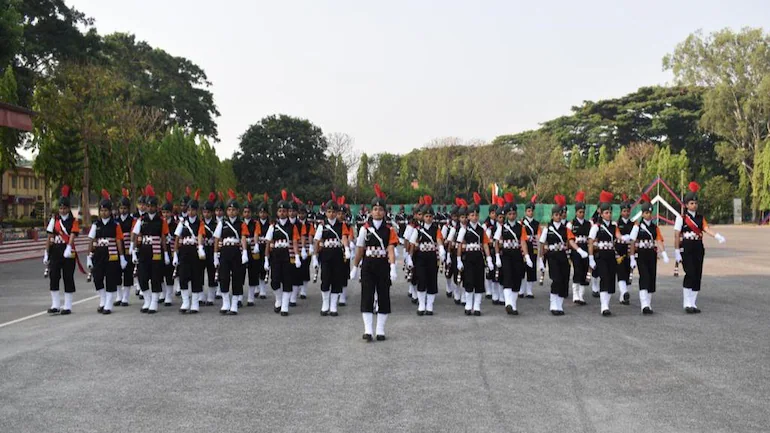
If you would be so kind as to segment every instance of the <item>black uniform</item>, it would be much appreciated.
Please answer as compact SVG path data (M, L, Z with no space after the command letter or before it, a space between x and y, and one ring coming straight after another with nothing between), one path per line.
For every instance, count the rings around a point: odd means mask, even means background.
M572 282L579 285L584 286L589 284L587 277L589 270L589 258L583 259L576 250L571 250L570 255L574 269ZM584 251L588 251L588 238L592 225L589 219L584 219L582 223L576 218L571 223L571 229L578 247L583 249Z
M680 234L680 244L682 260L682 264L685 275L683 281L683 287L690 289L696 292L700 291L705 253L702 234L706 224L704 216L696 213L694 216L686 211L683 217L684 220ZM688 219L694 224L696 231L687 223Z
M243 294L243 285L245 266L242 262L242 246L241 241L242 237L248 235L248 229L241 219L237 217L233 219L226 217L221 221L221 235L219 238L220 265L219 276L221 284L220 289L223 294L227 294L232 286L232 296L239 296ZM237 298L232 300L237 303Z
M116 222L120 225L123 235L124 256L128 262L126 268L122 270L122 286L129 287L134 284L133 277L134 265L131 259L127 246L130 245L130 236L134 225L135 219L132 215L128 214L124 220L122 215L117 217Z
M656 293L657 252L656 240L662 240L657 226L654 222L647 223L643 220L639 220L639 229L635 243L636 258L639 275L639 290L646 290L650 293Z
M140 231L141 243L138 249L139 268L138 271L139 283L142 291L152 290L153 293L161 293L162 289L161 284L163 280L165 266L161 243L165 241L164 237L167 233L167 225L164 219L157 213L154 218L150 218L149 213L145 213L141 218L141 222Z
M172 252L174 249L174 234L178 221L176 217L172 216L167 222L169 233L166 235L165 240L167 248L166 251ZM174 267L172 263L164 266L164 280L166 285L173 288L174 280ZM171 302L170 298L167 302Z
M241 284L245 282L246 273L248 273L248 286L253 287L258 285L263 274L264 268L261 251L257 253L253 253L255 231L258 237L262 236L261 225L258 221L252 218L247 221L243 221L248 230L247 244L249 260L245 267L243 274L244 281ZM264 244L260 244L260 251L262 246Z
M629 248L629 244L625 242L621 239L617 237L616 242L616 250L617 254L621 259L617 267L617 280L620 281L630 282L631 269L630 265ZM624 221L622 217L616 222L620 236L626 235L630 235L635 223L629 219Z
M501 245L501 259L502 265L500 275L500 281L504 289L511 289L515 293L519 292L521 288L521 282L525 275L525 270L526 266L523 257L521 246L523 239L526 239L527 233L526 229L518 221L514 221L512 225L507 219L502 225L500 247Z
M57 214L54 218L53 230L49 230L48 233L54 236L49 249L49 267L50 291L59 291L59 282L63 279L65 293L75 293L74 273L76 262L74 247L72 249L72 256L69 258L64 258L64 253L71 236L77 237L79 233L79 225L70 212L68 219L64 220Z
M615 280L617 273L617 253L615 248L616 232L616 222L611 222L607 223L601 219L599 223L597 223L598 229L594 243L594 250L596 257L597 272L600 278L600 291L615 294Z
M198 233L203 236L203 244L206 257L205 262L205 268L207 276L208 286L209 288L213 288L217 287L218 283L216 279L216 268L214 265L214 242L216 241L213 236L217 225L217 219L214 217L207 221L204 218L201 222ZM213 298L209 299L213 302Z
M203 261L199 258L197 250L197 235L201 229L202 221L197 216L193 222L189 216L188 217L179 221L182 226L181 232L179 238L179 249L178 254L179 258L178 273L181 290L187 290L191 287L192 293L201 293L203 289L203 284L205 268Z
M486 265L484 255L483 245L488 243L489 241L485 231L483 225L477 224L475 228L470 223L463 228L465 228L463 242L462 261L464 266L463 271L463 285L467 293L485 293L484 281Z
M548 268L549 276L552 281L551 286L551 294L555 294L562 298L566 298L569 293L569 287L570 265L567 254L569 247L569 239L575 238L571 231L567 227L565 223L561 223L558 229L552 220L546 227L547 232L546 237L545 258L548 262Z
M438 273L438 258L437 254L438 242L441 238L441 235L438 224L432 223L430 227L426 228L423 224L417 230L417 241L415 245L414 259L415 273L417 276L417 289L421 292L426 292L430 295L434 295L438 293L437 275Z
M105 223L99 218L94 224L96 228L96 233L93 242L94 248L92 254L92 277L97 291L104 289L108 292L116 292L121 279L121 271L118 253L117 244L118 240L122 241L122 232L118 233L119 226L115 220L111 218Z
M321 227L320 225L318 230L322 230L320 243L319 258L321 270L321 285L320 287L322 292L341 293L343 285L348 274L349 267L345 265L344 254L344 250L345 246L342 240L343 236L346 232L344 223L338 220L332 225L326 219Z
M364 255L361 266L361 282L362 288L361 313L373 313L375 292L377 294L378 314L391 314L390 290L391 284L389 259L386 251L389 245L395 246L398 242L396 233L387 222L383 221L378 230L375 226L371 218L360 228L366 232L364 239Z
M526 217L520 221L526 230L528 239L527 241L528 253L533 263L537 263L538 245L538 241L540 234L540 225L539 221L533 218L530 222ZM535 267L525 267L526 281L531 282L537 281L537 271Z
M292 292L293 279L296 272L294 261L293 242L297 241L299 237L296 224L292 223L287 218L283 224L279 219L273 223L272 228L271 252L269 257L272 277L271 282L271 286L273 290L277 290L282 289L283 292Z

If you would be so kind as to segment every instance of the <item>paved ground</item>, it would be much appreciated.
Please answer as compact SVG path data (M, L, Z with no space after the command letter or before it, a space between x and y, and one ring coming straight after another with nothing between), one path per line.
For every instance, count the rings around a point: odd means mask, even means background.
M388 323L388 342L363 343L357 293L338 318L319 316L320 296L315 286L310 297L286 318L273 314L268 299L234 317L220 317L211 306L198 316L180 316L174 307L154 316L140 315L137 301L109 316L97 315L95 299L76 305L74 315L50 317L46 314L6 326L2 324L45 310L50 302L38 260L0 265L0 432L43 432L338 431L353 432L432 431L547 432L560 431L609 432L732 432L769 431L770 351L768 300L770 229L753 227L718 227L729 241L724 246L708 241L706 287L697 301L704 314L686 316L681 309L681 279L672 278L671 265L662 266L659 292L653 301L655 316L640 316L635 284L631 306L613 305L614 317L601 318L597 300L590 298L588 307L568 306L565 317L549 315L546 287L536 286L536 299L520 302L520 317L506 316L502 308L484 304L484 317L463 317L461 308L441 297L434 317L418 317L402 283L394 288L394 312ZM77 300L93 296L93 290L79 276Z

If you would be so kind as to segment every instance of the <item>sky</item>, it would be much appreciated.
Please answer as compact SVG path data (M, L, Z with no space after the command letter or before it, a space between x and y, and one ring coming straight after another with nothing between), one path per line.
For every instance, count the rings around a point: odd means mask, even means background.
M483 1L253 0L66 0L67 4L95 19L99 33L128 32L173 55L187 57L206 71L221 116L217 119L220 141L215 147L220 158L230 157L247 128L270 114L286 114L308 119L326 133L339 132L350 134L358 151L405 153L441 136L490 141L496 136L537 128L540 123L568 113L583 101L619 97L644 86L671 83L672 74L662 70L662 58L693 32L701 28L706 33L724 28L760 27L770 21L770 3L766 0L686 0Z

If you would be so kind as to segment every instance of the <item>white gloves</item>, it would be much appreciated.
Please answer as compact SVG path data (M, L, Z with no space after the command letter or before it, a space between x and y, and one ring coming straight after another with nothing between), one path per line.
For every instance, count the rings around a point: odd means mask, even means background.
M446 257L446 251L443 245L439 245L439 257L441 261L444 261Z
M44 254L43 260L43 264L47 266L49 263L49 258L48 251L45 251Z
M630 265L631 269L635 269L637 267L636 258L633 256L631 256L630 259Z
M243 249L241 257L242 264L247 264L249 260L248 253L245 249L244 251Z
M495 265L499 268L503 267L502 266L502 262L500 254L497 254L496 256L496 260Z
M308 256L305 248L302 248L301 252L301 256L302 260L306 260Z
M528 267L533 268L533 263L529 255L525 255L524 258L525 262Z
M132 260L132 261L134 264L138 264L139 263L136 251L135 250L131 252Z
M68 259L72 257L72 249L71 245L68 244L66 247L64 252L63 255L64 258Z
M588 257L588 253L584 250L582 248L578 248L577 253L584 259Z
M318 268L319 266L318 260L316 255L313 255L311 261L311 266L314 268Z
M257 244L255 244L252 250L252 253L255 254L259 254L259 245Z
M488 269L491 271L494 270L494 265L491 256L487 256L486 260Z
M358 269L358 267L357 266L353 266L351 269L350 274L350 280L355 280L357 275Z
M269 271L270 269L270 265L268 257L265 257L264 260L264 265L263 267L265 271Z
M131 255L133 256L136 250L135 251L135 247L134 243L131 243L129 249L129 255Z
M390 264L390 276L391 282L395 282L397 278L396 264Z
M87 257L87 267L89 270L93 268L93 265L92 256L90 253Z
M315 254L315 248L313 243L311 243L309 247L309 252L308 252L311 256Z
M173 253L172 265L175 267L177 267L179 263L178 251Z
M166 265L169 265L171 263L170 258L168 252L165 252L164 255L164 261Z
M666 252L667 251L662 251L660 255L664 263L669 263L669 258Z
M678 262L682 262L682 258L681 253L679 249L675 249L675 261Z
M460 257L458 257L457 260L457 267L458 271L462 271L464 267L463 263Z
M407 254L406 256L405 254L405 263L408 268L413 268L414 265L413 262L411 255Z
M220 263L220 254L219 252L215 252L214 254L213 261L215 267L219 267Z
M451 265L451 259L452 255L451 254L447 254L446 257L446 264Z
M123 270L127 267L127 261L125 257L125 256L120 255L120 265Z
M302 263L301 258L299 254L296 254L295 257L295 266L296 268L300 268Z
M716 233L714 237L720 244L722 244L726 242L726 239L721 234L717 233Z
M594 256L589 256L589 265L591 269L596 269L596 262Z
M198 256L200 260L205 260L206 258L206 256L205 251L203 246L199 245L198 248Z
M546 270L545 269L545 265L543 259L540 257L538 257L537 261L538 265L538 269L539 269L542 271Z
M346 248L344 250L344 256L345 260L349 260L351 257L351 253L350 249Z

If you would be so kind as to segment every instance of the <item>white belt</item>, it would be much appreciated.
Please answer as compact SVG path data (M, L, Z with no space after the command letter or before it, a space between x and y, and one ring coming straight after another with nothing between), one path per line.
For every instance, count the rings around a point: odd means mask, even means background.
M503 248L506 249L516 249L520 248L520 244L518 241L514 240L504 240L503 243Z
M379 247L368 247L365 251L365 255L366 257L375 258L386 258L387 256L387 250L384 249Z
M62 237L57 235L57 236L54 237L53 243L58 244L66 244L66 243Z
M578 243L584 243L582 244L588 243L588 236L585 235L575 236L575 242Z
M115 240L110 238L96 238L94 241L95 246L98 247L107 247L115 244Z
M614 250L614 243L610 241L603 241L596 243L596 247L597 247L601 250Z
M469 243L464 245L464 250L467 251L481 251L482 247L481 248L481 244L477 243Z
M290 246L290 244L288 240L278 240L273 242L272 248L289 248Z
M238 246L242 245L240 239L233 237L227 237L229 238L225 238L221 239L221 246L226 247Z
M266 238L262 236L261 235L258 239L258 243L261 244L266 244L267 242Z
M418 249L419 247L419 251L424 252L429 252L436 251L436 244L434 243L420 243Z
M194 237L183 237L185 238L181 238L181 244L187 246L193 246L197 244L197 239Z
M697 233L690 231L688 232L683 232L682 234L682 238L689 240L700 240L701 238Z
M640 240L635 243L637 248L646 249L651 249L655 248L655 241L651 240Z
M548 244L548 250L551 251L564 251L566 248L564 243L557 243L555 244Z
M337 239L325 239L323 242L323 247L326 248L340 248L342 247L342 243Z
M206 238L208 239L204 239L204 244L207 246L213 246L214 244L214 238Z

